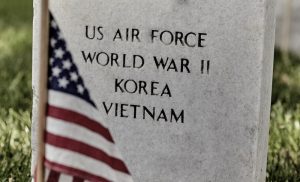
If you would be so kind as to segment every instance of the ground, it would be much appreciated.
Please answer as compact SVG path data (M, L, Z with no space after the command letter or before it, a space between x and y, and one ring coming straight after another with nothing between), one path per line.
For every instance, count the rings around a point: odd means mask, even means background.
M14 181L28 181L30 178L30 160L31 153L30 148L31 102L31 68L32 16L32 4L31 0L2 0L0 8L0 93L0 175L0 181L8 181L8 179L14 179ZM271 119L267 175L267 181L271 182L300 181L300 58L290 54L288 55L282 54L277 50L275 53L275 59Z

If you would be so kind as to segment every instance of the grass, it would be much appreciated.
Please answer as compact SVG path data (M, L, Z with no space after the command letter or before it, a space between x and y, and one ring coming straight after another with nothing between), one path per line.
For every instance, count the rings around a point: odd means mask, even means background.
M296 109L290 109L283 106L281 102L279 102L272 106L271 120L270 135L268 157L268 181L291 181L300 182L300 105L298 105Z
M0 131L1 135L0 140L0 167L0 181L7 181L11 178L17 181L29 181L30 177L30 157L31 153L30 146L30 124L31 124L29 111L16 111L13 109L0 109Z
M14 108L18 110L29 110L31 105L31 53L32 27L31 23L32 15L32 4L31 0L1 0L0 11L0 69L1 67L0 76L0 98L1 108Z
M30 157L31 153L30 142L31 94L31 34L32 4L31 0L1 0L0 13L0 96L0 181L9 181L10 178L16 181L28 181L30 178ZM300 58L294 55L289 55L291 59L283 59L283 55L277 50L275 56L274 75L270 135L268 156L267 181L272 182L292 182L300 181Z
M271 118L268 160L268 165L267 169L268 173L267 181L278 182L300 182L300 58L294 55L290 54L288 59L277 50L275 54L273 83L272 104Z
M30 114L31 110L31 44L32 27L31 25L32 13L32 4L31 0L1 0L0 7L0 92L0 175L0 181L6 182L10 180L19 181L30 181L30 167L31 157L30 136L31 118Z

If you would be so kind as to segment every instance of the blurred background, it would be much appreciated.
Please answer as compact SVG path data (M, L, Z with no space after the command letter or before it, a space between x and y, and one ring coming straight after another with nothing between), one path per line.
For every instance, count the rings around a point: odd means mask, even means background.
M0 181L30 181L30 164L31 150L30 145L31 105L32 101L31 84L31 55L32 33L32 0L0 0ZM277 15L276 44L274 65L272 103L267 173L267 181L271 182L300 182L300 0L278 0Z

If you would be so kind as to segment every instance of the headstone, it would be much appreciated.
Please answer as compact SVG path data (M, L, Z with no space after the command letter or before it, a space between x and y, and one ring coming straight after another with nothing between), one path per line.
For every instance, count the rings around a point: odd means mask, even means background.
M278 0L276 11L277 20L276 25L276 46L283 49L287 49L293 53L299 55L300 57L300 1L296 0Z
M124 1L84 0L68 0L66 1L50 1L50 9L57 21L91 96L105 119L135 181L142 182L202 181L207 182L256 182L265 180L268 138L274 43L274 0L221 0L217 1L199 0L131 0ZM33 72L33 91L37 93L39 39L38 10L39 0L35 0ZM36 116L35 107L38 101L38 95L34 93L33 126L33 152L36 147Z

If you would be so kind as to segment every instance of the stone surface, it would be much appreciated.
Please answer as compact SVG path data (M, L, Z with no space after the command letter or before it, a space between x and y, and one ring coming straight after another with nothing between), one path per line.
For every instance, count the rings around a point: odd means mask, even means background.
M179 181L206 182L251 182L264 181L265 177L272 76L274 41L274 0L221 0L217 1L199 0L135 0L119 1L87 0L83 2L79 0L68 0L66 1L50 1L50 8L60 27L92 97L109 126L113 136L135 180L141 182ZM123 53L128 55L126 65L132 64L132 55L141 55L144 60L144 65L141 69L110 66L102 66L95 61L91 64L84 61L82 52L106 52L111 58L111 53L117 53L121 58ZM33 119L33 155L35 155L36 143L37 110L36 105L38 101L37 89L39 41L38 11L39 1L35 0L33 59L33 86L34 96ZM141 93L121 93L120 88L115 90L116 79L132 80L143 85L145 80L147 96L141 88ZM166 45L159 41L159 34L165 30L174 33L185 35L194 31L186 39L188 44L192 45L202 39L195 47L188 47L184 41ZM135 118L132 106L122 106L128 110L123 113L126 117L115 116L114 112L106 113L103 103L116 103L141 105ZM125 28L134 28L139 30L139 40L125 41L126 37L123 33L123 41L117 39L113 40L118 29L124 33ZM175 73L173 63L168 71L156 68L154 57L173 58L178 69ZM101 26L104 37L100 40L86 38L86 26ZM141 109L143 105L151 110L155 107L157 113L154 121L147 113L144 120ZM150 82L159 89L153 91L163 96L151 95ZM128 92L133 91L134 81L128 81ZM167 43L169 34L165 32L162 38ZM99 63L104 63L104 53L99 56ZM175 117L171 118L173 108L178 118L177 123ZM151 30L158 36L151 40ZM163 108L167 118L159 114ZM167 85L169 90L162 91ZM184 120L181 116L180 113L184 113Z

